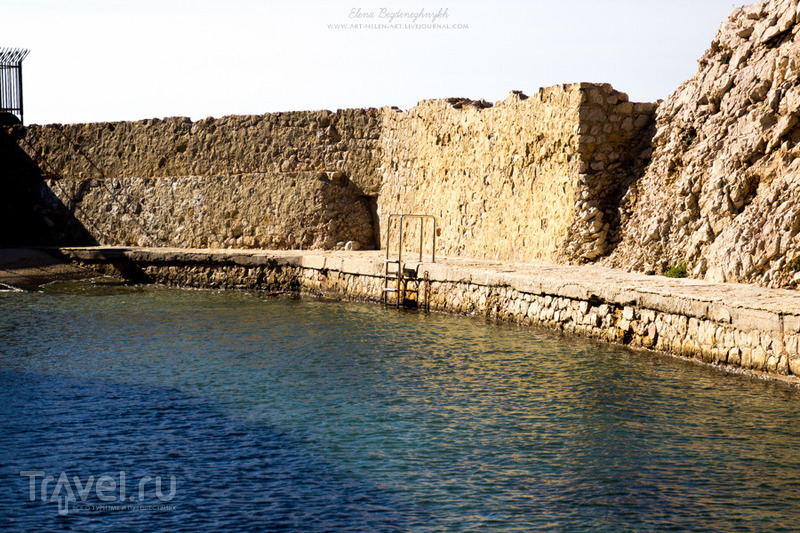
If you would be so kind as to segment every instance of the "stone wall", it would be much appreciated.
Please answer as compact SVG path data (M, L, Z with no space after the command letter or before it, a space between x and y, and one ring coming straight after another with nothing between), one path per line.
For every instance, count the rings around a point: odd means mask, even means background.
M437 249L440 254L509 260L590 261L608 252L616 237L617 200L644 157L640 141L645 138L655 104L635 104L609 86L584 83L544 88L530 98L516 91L497 105L463 99L425 101L405 113L392 108L279 113L256 116L233 116L194 122L181 117L130 122L36 126L25 129L21 146L45 179L39 204L57 242L94 242L135 246L158 246L295 249L376 246L379 232L389 213L422 213L436 216L440 232ZM55 222L72 216L74 223Z
M39 184L36 174L32 176L28 171L27 158L18 146L17 130L3 123L4 114L0 112L0 192L0 242L0 246L42 244L42 235L48 232L38 213L34 209L38 195Z
M386 110L382 136L382 186L378 209L383 220L389 213L419 213L437 216L440 233L436 247L443 255L521 261L541 260L571 262L592 260L607 252L615 236L611 230L617 219L616 203L635 166L650 156L640 144L656 105L630 103L627 96L606 85L582 83L545 88L530 97L515 91L497 105L463 99L425 101L407 111ZM409 225L408 242L418 242L416 224Z
M242 174L274 174L298 172L342 172L364 195L377 195L381 183L376 180L379 161L377 150L381 124L381 111L373 108L330 111L289 112L204 119L193 122L186 116L126 122L33 126L27 128L30 155L46 172L70 179L103 179L137 177L145 178L187 176L226 176Z
M319 177L318 173L304 171L287 173L144 178L137 177L102 179L46 180L42 202L49 212L58 212L66 207L71 209L74 216L100 244L140 246L207 247L211 248L330 249L343 248L348 241L366 249L375 246L372 203L351 183ZM70 242L74 227L54 225L57 242Z
M733 326L731 314L701 306L702 311L666 304L673 309L655 308L597 300L589 300L557 294L534 294L510 288L469 283L432 283L431 292L431 308L459 313L484 315L494 319L526 325L534 325L609 342L656 350L709 363L781 375L800 375L800 320L793 315L791 329L780 320L772 320L768 313L754 313Z
M21 146L45 178L38 203L58 243L85 242L88 238L103 244L297 249L310 248L333 249L352 241L356 247L375 247L377 226L375 198L379 190L376 170L379 160L380 111L374 109L279 113L256 116L232 116L195 122L181 117L130 122L35 126L25 128ZM68 215L74 218L75 224L55 223Z

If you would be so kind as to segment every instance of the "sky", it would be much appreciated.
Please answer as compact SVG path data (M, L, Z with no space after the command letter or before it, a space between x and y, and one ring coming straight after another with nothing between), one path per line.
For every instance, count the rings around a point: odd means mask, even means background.
M506 98L511 89L533 94L541 87L582 81L610 83L636 101L655 101L667 96L697 71L697 62L732 9L750 2L723 0L537 0L524 1L418 0L0 0L3 27L0 31L0 47L20 47L32 50L23 63L25 122L41 124L128 120L185 115L195 120L232 114L259 114L279 111L394 106L407 110L421 100L459 96L495 102Z

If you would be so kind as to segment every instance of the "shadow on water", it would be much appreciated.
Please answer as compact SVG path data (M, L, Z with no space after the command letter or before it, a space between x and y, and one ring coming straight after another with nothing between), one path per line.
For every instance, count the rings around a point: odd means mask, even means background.
M0 371L0 470L4 482L0 486L0 526L5 531L38 531L137 528L144 530L305 531L407 531L409 518L420 519L417 509L377 486L373 482L353 477L305 449L302 435L286 433L278 428L225 416L209 402L171 389L5 371ZM63 471L77 500L66 516L59 516L57 499L50 503ZM95 481L103 475L112 476L117 486L104 493L92 488L83 501L78 491L93 475ZM19 474L38 470L55 478L44 491L48 501L41 502L43 474L35 478L34 501L30 501L30 474ZM92 510L85 507L130 505L134 510ZM157 476L162 479L161 498L155 493ZM145 477L145 497L140 500L139 485ZM135 509L146 506L167 506L162 510ZM68 494L65 482L58 497ZM174 492L169 476L175 476Z
M111 286L98 290L84 284L0 297L0 472L5 478L0 493L0 529L177 529L327 531L792 531L800 503L800 432L795 421L800 391L718 372L681 361L516 326L497 326L475 319L388 310L377 306L261 298L255 295ZM144 476L176 476L175 511L88 511L58 519L56 503L28 502L28 479L18 473L25 470L45 471L57 480L62 470L81 479L126 471L130 496Z

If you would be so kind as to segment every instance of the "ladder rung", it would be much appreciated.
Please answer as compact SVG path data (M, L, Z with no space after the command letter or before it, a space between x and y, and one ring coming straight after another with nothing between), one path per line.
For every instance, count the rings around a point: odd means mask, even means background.
M386 292L398 292L398 289L390 288L384 288L383 291Z

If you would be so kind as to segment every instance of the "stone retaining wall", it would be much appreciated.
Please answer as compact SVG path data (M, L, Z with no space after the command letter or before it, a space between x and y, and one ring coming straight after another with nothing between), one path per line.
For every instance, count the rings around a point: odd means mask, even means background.
M381 125L381 111L373 108L330 111L303 111L209 118L193 122L187 116L126 122L36 125L27 127L28 152L32 159L47 173L70 179L148 178L186 176L225 176L245 174L271 175L298 172L342 172L364 195L377 195L379 190L377 149Z
M108 179L46 180L42 201L51 213L67 208L102 245L157 246L166 244L179 247L295 249L342 249L347 242L356 243L357 248L373 248L376 244L373 215L373 203L351 183L319 177L315 172L272 173L209 177L198 176L143 178L137 177ZM57 242L71 242L72 227L53 224Z
M790 328L780 320L771 325L769 318L754 316L750 327L735 327L731 325L731 317L723 314L712 318L648 308L603 301L590 301L550 294L532 294L508 288L458 283L433 283L431 287L431 308L463 314L479 314L505 321L528 325L535 325L610 342L657 350L681 356L696 358L706 362L783 375L800 375L800 323L794 318Z
M258 116L232 116L195 122L183 117L128 122L35 126L26 128L20 145L36 170L44 176L37 208L52 232L51 241L58 243L97 243L109 245L295 249L333 249L351 242L358 248L375 248L377 227L375 197L380 189L377 176L380 112L374 108L353 110L277 113Z

